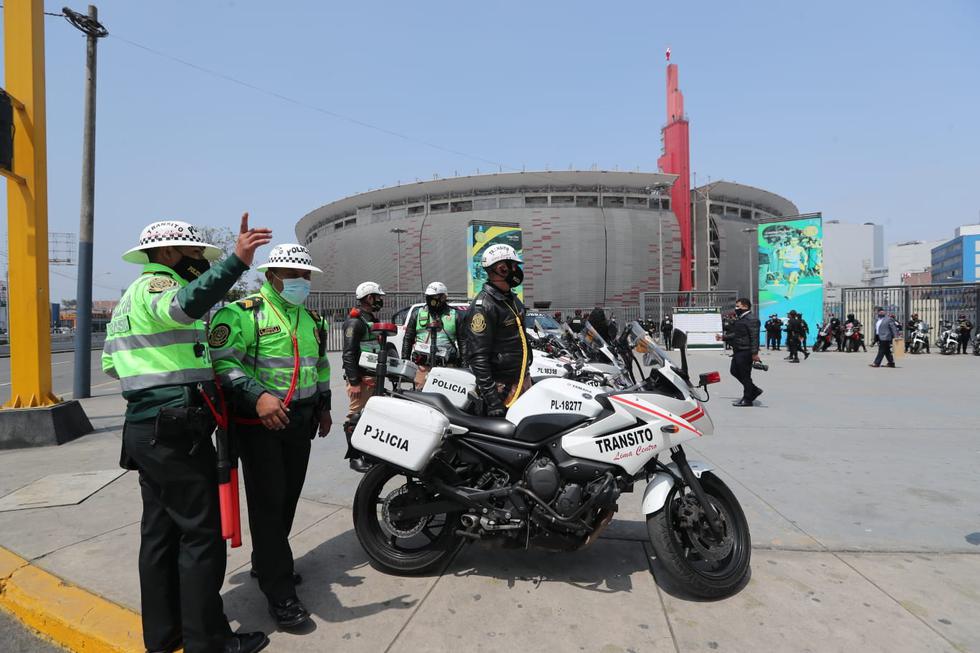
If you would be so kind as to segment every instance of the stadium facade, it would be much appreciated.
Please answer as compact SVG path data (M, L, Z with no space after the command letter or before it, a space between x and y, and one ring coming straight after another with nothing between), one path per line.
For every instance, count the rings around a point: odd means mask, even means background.
M549 301L556 307L638 304L639 292L678 289L682 241L670 198L674 174L609 171L514 172L451 178L402 185L356 195L322 206L303 217L296 226L297 239L308 247L324 274L314 276L314 290L351 292L360 281L375 280L388 290L421 291L433 279L445 282L453 295L466 295L467 274L467 228L472 222L516 225L522 228L526 275L525 298L530 301ZM692 190L694 290L735 290L748 295L750 259L754 255L755 234L743 231L757 221L798 214L795 204L772 192L721 180ZM661 287L660 246L663 250L663 283Z

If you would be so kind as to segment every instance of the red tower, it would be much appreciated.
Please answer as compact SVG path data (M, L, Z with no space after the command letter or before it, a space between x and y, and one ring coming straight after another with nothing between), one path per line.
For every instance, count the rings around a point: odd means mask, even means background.
M671 190L671 206L677 218L680 232L681 245L679 290L683 291L692 289L692 267L693 259L691 243L690 157L689 144L689 124L683 109L683 97L678 84L678 68L676 64L668 64L666 82L667 122L662 130L663 154L658 160L658 166L662 172L679 175Z

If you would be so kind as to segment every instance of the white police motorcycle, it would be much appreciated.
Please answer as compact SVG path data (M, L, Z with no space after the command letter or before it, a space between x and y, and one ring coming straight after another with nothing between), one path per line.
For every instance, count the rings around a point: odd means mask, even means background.
M682 443L713 433L713 425L705 409L709 384L721 380L717 372L700 375L695 386L689 378L683 332L674 330L683 365L676 367L641 328L641 338L631 330L631 345L652 367L642 382L609 393L569 379L551 378L536 383L509 408L505 418L477 417L462 410L442 394L411 391L369 399L353 430L352 445L376 464L362 478L354 497L353 516L356 535L375 567L392 574L421 574L439 568L466 541L488 541L519 548L574 551L592 544L614 516L620 496L646 480L641 502L650 541L665 570L690 593L707 598L727 596L738 590L749 574L751 543L747 521L736 497L706 463L687 460Z

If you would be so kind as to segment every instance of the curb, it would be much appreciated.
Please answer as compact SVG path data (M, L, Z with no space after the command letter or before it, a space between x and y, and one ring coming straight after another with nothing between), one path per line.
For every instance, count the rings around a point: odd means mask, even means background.
M23 623L48 639L72 651L97 651L109 653L144 653L141 620L138 614L71 584L35 566L0 546L0 608L10 613Z

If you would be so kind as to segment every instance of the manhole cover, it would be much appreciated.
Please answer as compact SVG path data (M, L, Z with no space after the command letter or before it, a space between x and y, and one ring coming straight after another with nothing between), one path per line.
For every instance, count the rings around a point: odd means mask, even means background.
M107 470L50 475L39 479L28 485L12 493L0 498L0 512L37 508L72 505L78 504L124 474L124 469Z

